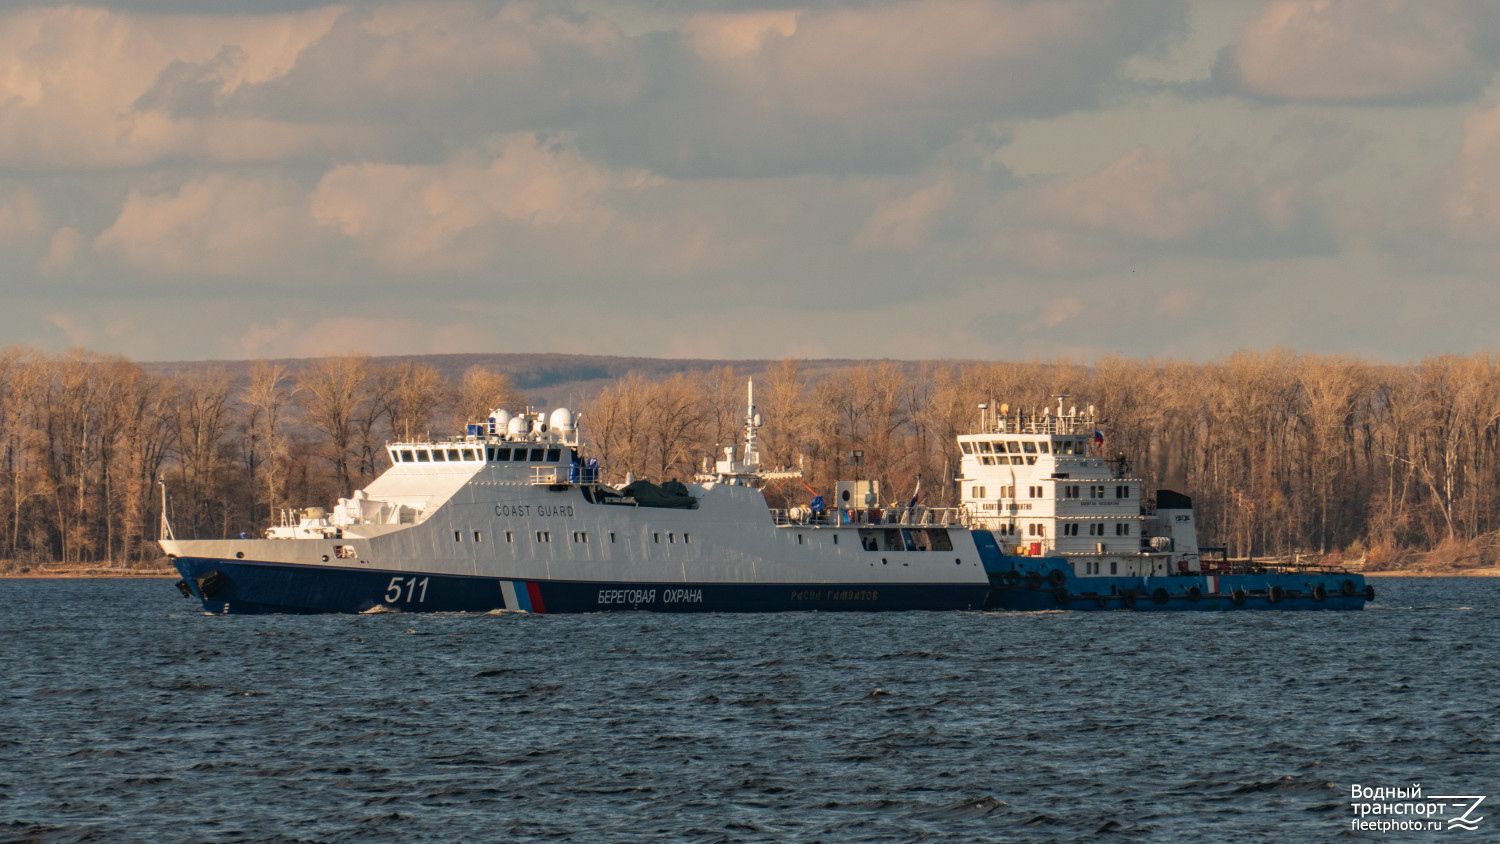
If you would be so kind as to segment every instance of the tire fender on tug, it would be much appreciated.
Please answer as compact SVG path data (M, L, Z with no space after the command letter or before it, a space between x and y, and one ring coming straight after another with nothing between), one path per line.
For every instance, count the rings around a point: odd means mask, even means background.
M1066 582L1067 577L1063 570L1059 569L1053 569L1048 575L1048 582L1055 588L1062 588Z
M1043 582L1041 575L1035 571L1031 571L1026 574L1025 581L1028 588L1033 589L1040 589Z
M1189 601L1195 603L1201 599L1202 595L1202 591L1197 585L1189 587L1187 591L1187 596Z
M1315 585L1312 591L1312 596L1315 601L1321 602L1325 600L1327 596L1327 590L1323 584L1320 583Z
M1366 584L1364 591L1364 597L1367 602L1374 600L1375 596L1374 586Z
M1069 598L1069 596L1065 588L1059 586L1053 589L1053 595L1055 602L1061 605L1066 605Z
M1242 588L1235 588L1230 595L1232 603L1236 606L1244 606L1247 601L1247 592Z
M1126 589L1120 593L1120 597L1122 606L1127 609L1134 609L1137 597L1136 592L1132 589Z
M1169 596L1166 589L1159 586L1152 594L1152 601L1159 605L1164 605L1169 601Z
M1272 585L1268 591L1268 598L1271 603L1280 603L1285 597L1285 589L1279 585Z
M1353 597L1357 592L1356 586L1352 579L1346 579L1341 583L1340 590L1340 594L1346 597Z

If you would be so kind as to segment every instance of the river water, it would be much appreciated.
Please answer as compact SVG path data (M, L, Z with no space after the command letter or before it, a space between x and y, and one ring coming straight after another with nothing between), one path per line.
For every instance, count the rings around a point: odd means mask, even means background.
M1352 785L1391 787L1421 783L1425 794L1500 795L1500 725L1492 686L1500 645L1500 579L1377 579L1374 605L1355 613L937 613L726 615L517 615L204 616L166 581L0 581L0 841L874 841L1075 840L1103 832L1116 841L1404 839L1399 833L1350 833ZM1500 837L1499 817L1482 822L1473 841Z

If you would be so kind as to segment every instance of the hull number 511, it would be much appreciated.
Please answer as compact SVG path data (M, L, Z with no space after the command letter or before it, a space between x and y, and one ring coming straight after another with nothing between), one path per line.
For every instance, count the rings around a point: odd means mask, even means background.
M397 576L391 578L388 588L384 596L384 601L388 603L394 603L402 600L403 582L406 593L404 601L410 604L414 600L418 603L425 602L425 596L427 589L429 578L405 578Z

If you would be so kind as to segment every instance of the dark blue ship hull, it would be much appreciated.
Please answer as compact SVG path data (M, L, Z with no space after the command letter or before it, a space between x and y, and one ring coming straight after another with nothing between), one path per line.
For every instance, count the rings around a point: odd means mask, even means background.
M201 600L206 611L216 613L358 613L384 608L409 612L479 612L515 610L539 613L570 613L631 610L664 612L886 611L915 610L977 610L983 608L991 588L986 584L805 584L627 583L600 581L534 581L214 559L179 558L174 562L191 596Z
M1314 571L1179 575L1152 577L1077 576L1066 559L1059 557L1028 557L1003 554L991 535L976 531L975 540L993 588L986 608L1024 611L1065 610L1200 611L1251 610L1360 610L1373 596L1373 590L1359 573Z

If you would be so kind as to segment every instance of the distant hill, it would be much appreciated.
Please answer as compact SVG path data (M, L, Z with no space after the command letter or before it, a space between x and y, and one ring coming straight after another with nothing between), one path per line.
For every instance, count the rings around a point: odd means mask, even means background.
M471 367L478 366L507 375L531 403L541 407L576 406L598 394L605 387L634 371L651 380L663 380L679 373L701 372L720 367L733 367L736 373L751 377L761 375L779 360L663 359L659 358L562 354L443 354L375 357L374 361L379 365L419 362L433 366L446 378L457 380ZM255 362L250 360L147 362L140 364L146 371L157 374L174 374L212 368L224 370L236 383L244 383ZM813 377L863 362L855 359L798 360L805 373ZM313 359L279 359L294 374ZM900 361L903 368L917 368L918 362Z

